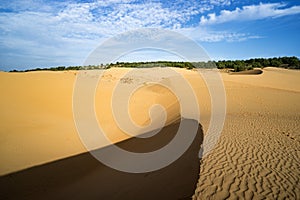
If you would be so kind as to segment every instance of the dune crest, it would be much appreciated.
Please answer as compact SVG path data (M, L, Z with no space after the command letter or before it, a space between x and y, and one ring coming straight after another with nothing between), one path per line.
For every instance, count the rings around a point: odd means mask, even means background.
M118 171L104 165L98 161L88 153L81 154L32 168L8 175L0 178L1 193L0 198L5 199L85 199L150 199L190 199L194 193L198 179L198 173L200 169L200 162L198 157L198 153L203 139L203 133L201 125L195 120L182 119L163 128L158 134L151 138L147 139L141 139L133 138L117 143L118 146L129 151L138 152L148 152L160 148L168 143L176 134L180 123L185 123L189 126L193 126L198 124L198 131L195 140L188 149L181 157L171 164L159 170L151 172L134 174ZM141 165L144 163L136 163L136 165ZM186 134L189 134L189 130L186 130ZM103 151L103 149L99 149L95 151ZM110 148L109 146L103 148Z

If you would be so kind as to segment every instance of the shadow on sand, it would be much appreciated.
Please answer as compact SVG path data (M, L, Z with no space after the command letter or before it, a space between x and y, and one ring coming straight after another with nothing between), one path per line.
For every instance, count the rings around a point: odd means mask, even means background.
M136 174L117 171L104 165L97 160L89 153L85 153L67 158L0 177L0 184L1 190L0 199L106 199L120 199L124 200L128 199L132 200L139 199L190 199L194 192L198 181L200 169L200 162L198 155L203 139L203 134L202 127L197 121L193 120L182 119L188 124L192 125L198 124L198 131L195 139L187 151L177 160L168 166L159 170L153 172ZM137 152L144 152L153 149L159 149L170 141L175 135L178 129L180 123L179 121L162 129L159 134L147 139L140 139L134 138L118 143L120 147Z

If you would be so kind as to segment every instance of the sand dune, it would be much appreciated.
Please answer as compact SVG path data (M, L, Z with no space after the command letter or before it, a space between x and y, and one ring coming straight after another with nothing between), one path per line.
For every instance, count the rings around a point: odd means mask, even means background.
M73 85L75 78L75 72L52 72L12 73L8 73L0 72L0 91L1 95L0 132L1 142L0 149L0 174L4 174L47 162L57 159L84 152L85 150L76 133L72 113L72 95Z
M228 101L227 113L224 130L218 144L212 153L201 161L201 166L200 177L195 194L194 199L234 199L238 198L245 199L299 199L300 195L299 185L300 177L300 164L299 160L300 152L300 114L300 102L299 71L271 68L265 68L263 74L254 76L250 75L236 76L232 76L224 73L223 77L226 89Z
M203 134L201 125L199 125L198 132L196 137L193 143L185 153L177 160L169 166L153 172L134 174L117 171L102 164L88 153L85 153L15 173L5 176L0 179L1 192L0 199L98 199L180 199L190 199L194 193L195 188L199 177L200 163L198 156L199 149L203 139ZM153 137L143 140L134 138L123 141L117 144L121 148L135 152L146 152L160 148L168 143L175 135L178 129L180 123L176 122L166 127ZM187 127L198 124L198 121L182 119ZM103 151L102 148L96 151ZM135 163L138 165L142 163ZM186 134L189 134L187 130Z
M239 76L222 73L227 95L227 112L225 124L222 134L216 147L208 156L201 160L200 176L193 198L198 199L233 199L237 198L248 199L278 198L299 199L300 166L299 162L300 152L300 84L300 71L272 68L264 68L262 74L246 74ZM81 141L74 123L72 109L72 92L77 72L62 72L0 73L0 91L1 95L0 106L0 163L1 185L5 186L3 197L9 197L12 191L18 195L16 191L33 198L38 198L45 192L49 195L53 190L57 192L58 197L64 193L68 195L85 183L90 184L98 181L93 175L99 178L103 175L99 167L88 154L81 154L87 151ZM167 117L166 124L174 128L180 116L179 99L167 88L152 83L161 82L171 87L180 87L179 76L185 77L191 85L197 97L201 115L200 119L196 119L202 126L204 138L210 121L211 104L208 91L203 80L196 72L182 69L174 69L179 75L170 75L163 68L149 69L141 69L138 73L121 78L131 70L114 68L106 71L96 91L95 102L95 108L98 121L113 142L129 141L130 136L118 127L114 120L114 116L110 108L114 85L120 81L123 93L137 85L143 85L132 96L129 102L130 116L137 125L143 126L151 123L149 110L153 104L159 104L166 108ZM170 182L164 182L170 187L164 199L173 199L186 194L190 194L190 190L178 190L179 185L175 185ZM143 182L142 176L136 176L131 187L126 187L110 198L117 198L129 191L129 195L135 194L132 188L139 188L139 184ZM169 172L168 178L177 175L180 180L191 180L190 188L195 177L186 172L178 174L177 169L157 172L163 174ZM118 183L121 188L130 177L120 176L110 171L112 184L121 177L124 182ZM160 125L162 117L152 119L153 129ZM157 175L157 179L153 179L147 184L159 182L166 177ZM113 192L110 185L106 185L102 191L106 194ZM126 95L120 95L116 103L121 103L127 100ZM43 177L44 181L38 178L34 179L30 184L25 184L26 180L33 177ZM96 187L92 187L91 192L91 198L97 196ZM52 177L56 172L66 178L65 182L58 177ZM186 118L194 111L192 110L180 114ZM97 78L86 72L87 79ZM163 116L158 108L153 114ZM78 197L89 190L84 188ZM154 189L152 195L156 194L159 188ZM79 168L71 170L73 164ZM137 131L134 135L145 133ZM197 167L193 164L193 173ZM81 161L89 163L80 165ZM24 170L37 165L41 166ZM84 170L92 170L91 174ZM63 181L60 186L57 181ZM63 170L69 172L64 175ZM103 148L100 143L99 148ZM188 160L192 163L196 161Z

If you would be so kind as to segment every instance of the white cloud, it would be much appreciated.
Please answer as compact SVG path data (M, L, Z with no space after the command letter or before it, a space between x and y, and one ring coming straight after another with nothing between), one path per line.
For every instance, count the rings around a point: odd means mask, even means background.
M275 18L289 15L300 14L300 6L286 7L286 4L278 3L269 3L265 4L261 3L258 5L243 6L240 10L240 8L236 8L236 9L232 11L226 10L222 10L218 16L214 13L208 14L207 17L203 16L201 18L200 23L201 25L205 25L223 23L231 21L240 21L255 20L267 18L271 17Z
M258 39L263 37L256 35L252 35L248 33L241 33L226 31L217 31L209 30L205 28L201 27L197 27L195 28L191 28L181 29L180 32L185 35L197 41L204 42L219 42L223 41L230 42L239 42L251 39Z
M32 62L36 62L36 57L44 57L47 61L47 65L56 65L55 60L64 57L63 64L70 65L82 62L89 52L102 41L107 38L122 32L142 27L179 28L189 20L193 16L209 8L206 6L199 6L197 1L191 1L180 6L175 3L167 6L160 2L152 2L140 3L130 0L117 0L97 1L89 3L63 2L58 1L26 0L12 0L0 5L0 8L10 11L0 13L0 38L1 36L0 46L2 65L6 65L2 58L16 54L23 54L28 56L33 55ZM53 63L49 63L48 59L53 60Z
M226 6L231 5L231 0L205 0L206 3L216 6Z
M187 35L199 41L215 42L222 41L239 41L249 39L253 37L248 34L227 32L225 31L221 32L202 30L194 30L197 24L191 24L190 20L202 13L210 10L215 6L223 6L230 5L231 0L207 0L203 1L193 0L188 1L184 0L162 2L158 1L146 1L138 2L135 0L117 0L95 1L88 3L79 3L71 0L67 2L57 1L31 0L12 0L0 5L1 10L10 10L7 12L0 12L0 55L1 65L11 66L16 65L24 66L26 57L28 62L33 64L25 66L80 65L91 51L105 39L115 35L126 31L143 27L153 27L164 28L178 31ZM219 17L211 15L211 19ZM14 64L18 61L21 64ZM185 31L189 29L194 31ZM14 59L18 57L21 59Z

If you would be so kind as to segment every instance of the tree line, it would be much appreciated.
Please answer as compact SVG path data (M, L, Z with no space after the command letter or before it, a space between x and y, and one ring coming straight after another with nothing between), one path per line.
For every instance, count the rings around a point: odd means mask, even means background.
M17 70L12 70L9 72L18 72L41 71L53 71L76 70L83 70L104 69L108 69L112 67L140 68L163 67L173 67L189 69L198 68L210 68L227 69L231 69L236 72L247 70L250 70L254 68L274 67L278 67L292 69L300 69L300 61L297 57L293 56L294 57L285 57L263 58L256 58L245 60L223 60L219 61L197 62L182 62L166 61L144 62L119 62L107 64L94 65L82 66L70 66L68 67L62 66L47 68L38 68L25 70L21 71Z
M229 60L225 61L226 60L215 62L217 67L220 69L226 69L224 68L231 69L235 69L233 70L237 72L240 71L249 70L255 68L273 67L277 67L293 69L300 69L300 61L297 57L293 56L294 57L284 57L264 58L257 58L245 60L237 60L233 61Z

